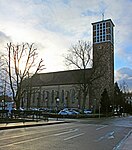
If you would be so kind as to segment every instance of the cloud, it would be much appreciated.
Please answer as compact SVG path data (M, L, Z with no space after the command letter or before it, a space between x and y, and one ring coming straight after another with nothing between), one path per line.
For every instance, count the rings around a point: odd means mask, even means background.
M44 59L46 71L57 71L65 69L62 56L71 45L71 44L75 44L78 40L83 40L92 41L92 27L91 23L102 20L102 13L104 13L104 19L111 18L115 25L115 71L115 81L122 83L124 80L132 90L132 72L130 68L132 68L132 32L131 28L132 24L132 19L130 19L132 15L132 0L122 0L118 1L112 0L82 0L63 0L23 0L19 1L17 0L13 0L11 3L10 0L4 0L0 2L0 41L1 39L0 47L1 51L6 45L7 41L19 42L24 42L35 43L39 51L40 56ZM125 65L128 68L124 68Z
M17 0L13 0L10 4L10 0L5 0L0 2L0 11L1 9L0 18L0 30L7 35L9 35L13 41L22 42L34 42L41 45L40 53L46 60L47 67L49 70L62 68L62 62L61 54L65 52L68 48L78 40L92 40L92 27L91 23L102 19L102 13L104 13L104 19L111 18L115 25L115 67L116 69L132 64L132 52L131 48L132 46L131 42L132 36L131 24L132 24L131 18L132 14L131 7L132 9L132 2L129 0L122 0L118 1L112 0L99 0L101 1L93 0L83 0L83 2L80 0L43 0L23 0L19 1ZM56 66L59 65L59 67Z
M121 85L125 84L125 85L129 91L132 91L132 69L130 68L122 68L118 70L117 69L115 76L116 74L115 79L115 83L116 81Z
M8 42L11 42L11 38L4 33L5 32L0 31L0 52L3 52L4 47L5 47Z
M1 43L2 43L6 42L10 40L10 37L5 34L4 32L0 31L0 37Z

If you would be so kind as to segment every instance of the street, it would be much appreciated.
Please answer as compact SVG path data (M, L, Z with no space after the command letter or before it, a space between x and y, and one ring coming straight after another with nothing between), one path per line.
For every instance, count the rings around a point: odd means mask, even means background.
M77 119L73 120L69 123L60 124L43 126L35 127L27 127L19 129L12 129L0 131L0 150L116 150L121 147L120 146L125 140L125 139L131 131L132 129L132 117L128 116L130 117L118 117L105 119L105 118L101 119L97 118L98 119Z

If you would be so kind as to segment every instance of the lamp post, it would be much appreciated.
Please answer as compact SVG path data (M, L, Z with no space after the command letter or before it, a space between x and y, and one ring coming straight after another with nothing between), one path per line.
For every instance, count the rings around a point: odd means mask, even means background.
M5 106L5 100L2 100L2 110L3 110L2 114L2 118L4 118L4 114Z
M5 100L2 100L2 110L5 110Z
M48 110L48 97L46 97L45 101L46 105L46 109Z
M59 98L56 99L56 104L57 110L58 112L59 104Z
M59 98L57 96L56 100L56 104L57 112L58 113L59 103ZM57 115L57 121L58 119L58 114Z

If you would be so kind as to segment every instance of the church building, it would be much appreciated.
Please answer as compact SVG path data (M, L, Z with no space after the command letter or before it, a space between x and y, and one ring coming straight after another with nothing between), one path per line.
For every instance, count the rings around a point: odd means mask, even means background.
M21 100L21 106L25 108L47 108L54 109L57 107L60 109L67 108L65 107L72 108L76 108L81 109L82 107L83 100L83 96L82 92L79 87L83 84L83 81L80 82L80 77L82 74L83 70L77 69L79 70L72 70L55 72L45 73L36 74L26 82L25 86L23 87L25 91L24 95ZM113 31L114 25L111 19L106 19L108 20L104 20L97 22L92 23L93 33L93 67L88 69L86 69L86 77L89 79L94 70L98 75L94 80L93 81L89 87L89 89L86 98L85 108L96 109L98 109L100 102L101 94L103 93L104 89L106 89L109 95L111 101L113 100L114 86L114 29ZM103 71L103 75L99 75ZM101 66L98 69L97 66Z

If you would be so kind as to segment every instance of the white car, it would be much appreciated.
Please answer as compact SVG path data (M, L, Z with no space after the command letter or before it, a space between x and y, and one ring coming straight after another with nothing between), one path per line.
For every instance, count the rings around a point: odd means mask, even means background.
M88 109L84 109L84 114L92 114L92 110Z
M70 110L71 113L75 115L81 114L77 111L75 110L74 110Z
M74 110L62 109L64 110L62 110L57 114L62 115L76 115L80 113Z
M68 111L69 110L65 111L67 110L62 110L57 114L62 115L72 115L72 112Z

